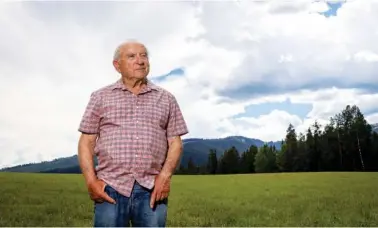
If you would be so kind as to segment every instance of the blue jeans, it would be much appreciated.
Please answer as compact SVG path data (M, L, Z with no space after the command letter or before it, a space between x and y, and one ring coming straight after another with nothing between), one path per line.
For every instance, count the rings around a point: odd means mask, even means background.
M167 208L168 200L166 199L160 202L156 202L154 208L150 208L150 196L152 191L142 186L135 182L130 198L120 194L113 188L108 185L105 188L105 192L112 198L116 200L116 204L112 204L105 201L102 203L95 203L94 210L94 227L126 227L130 226L143 227L165 227L167 214Z

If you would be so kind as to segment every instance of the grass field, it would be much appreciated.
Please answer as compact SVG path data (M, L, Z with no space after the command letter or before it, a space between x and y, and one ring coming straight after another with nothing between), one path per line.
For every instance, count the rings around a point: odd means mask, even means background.
M293 173L288 174L223 175L219 176L174 176L169 205L168 226L356 226L378 226L378 173ZM81 175L46 174L0 173L0 226L92 226L92 203L89 198Z

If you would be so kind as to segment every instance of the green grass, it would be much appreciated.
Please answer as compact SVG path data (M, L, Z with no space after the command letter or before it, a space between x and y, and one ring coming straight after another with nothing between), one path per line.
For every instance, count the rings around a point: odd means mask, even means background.
M337 226L378 226L378 173L296 173L288 174L281 174L226 175L212 176L173 176L172 190L169 201L168 226ZM46 174L0 173L0 226L92 226L93 205L89 198L81 175Z

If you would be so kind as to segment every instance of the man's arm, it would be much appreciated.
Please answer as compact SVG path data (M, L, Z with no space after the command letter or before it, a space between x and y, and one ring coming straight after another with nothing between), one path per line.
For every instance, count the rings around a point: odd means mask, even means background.
M171 178L180 160L181 155L183 150L182 141L180 136L175 136L177 137L170 138L168 142L169 143L169 147L166 160L163 167L161 171L157 176L155 180L155 186L151 196L150 205L152 209L155 202L167 198L169 194L170 190L170 186Z
M168 144L169 146L165 162L161 171L155 178L155 184L154 189L151 195L150 206L153 207L155 202L167 198L170 191L170 184L171 178L179 162L183 149L183 144L180 136L187 134L188 130L183 116L177 101L174 96L169 96L170 102L170 108L169 112L167 128L167 132Z
M102 202L105 200L111 203L115 203L114 199L112 199L109 195L104 192L104 189L106 185L103 181L98 179L95 173L94 163L93 161L94 153L94 149L96 141L97 135L95 134L82 134L79 139L78 152L78 156L79 164L87 186L89 194L91 199L97 202Z
M177 136L172 138L168 140L169 145L169 149L167 155L167 157L161 172L162 175L165 176L171 177L173 174L180 160L181 155L183 150L182 141L180 136Z
M78 156L79 164L87 185L97 179L95 172L93 159L95 143L96 143L97 134L81 134L79 141L78 150Z

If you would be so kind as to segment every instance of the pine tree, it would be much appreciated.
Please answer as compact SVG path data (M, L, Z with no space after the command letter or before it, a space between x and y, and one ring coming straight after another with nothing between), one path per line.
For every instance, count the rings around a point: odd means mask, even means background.
M274 152L272 147L267 147L269 146L265 144L263 147L261 147L256 155L255 162L255 172L258 173L262 173L273 172L277 171L276 161L276 157L275 152Z
M216 151L217 150L211 149L209 153L207 167L207 172L211 174L216 174L218 167L218 161Z

